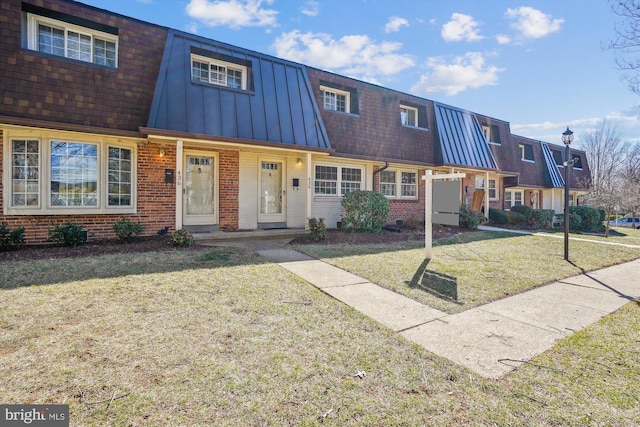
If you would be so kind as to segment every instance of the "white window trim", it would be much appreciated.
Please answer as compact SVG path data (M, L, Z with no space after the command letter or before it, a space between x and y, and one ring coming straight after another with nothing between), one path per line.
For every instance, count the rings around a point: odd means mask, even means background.
M193 82L201 83L205 83L200 80L195 80L193 74L193 61L209 64L209 84L224 87L228 87L226 82L223 84L212 81L211 76L212 76L211 65L221 66L232 70L241 72L241 89L231 88L229 89L242 90L247 90L248 67L231 62L227 62L195 54L191 54L190 67L191 78Z
M314 197L323 198L341 198L346 194L342 194L342 168L359 169L361 172L360 190L365 190L366 170L364 166L360 165L348 164L334 164L323 162L318 162L313 164L313 193ZM337 167L336 194L320 194L315 192L316 172L316 166L333 167Z
M350 92L336 89L320 85L320 89L322 93L322 106L324 110L329 111L346 114L351 114L350 107L351 109L350 102L351 102L350 97ZM325 95L327 92L332 93L337 95L341 95L345 96L345 111L341 111L336 109L330 109L326 108L325 99Z
M10 133L5 131L5 135L3 147L3 211L5 215L71 215L94 214L118 214L137 213L137 144L128 142L117 142L100 138L70 138L64 135L58 136L45 136L41 134L35 135L31 133ZM51 206L51 181L50 146L52 141L73 143L94 144L98 145L98 197L96 206L85 206L71 207L65 206L57 207ZM13 188L12 175L12 149L14 140L37 140L39 144L39 186L40 196L38 206L28 207L12 207ZM108 147L131 149L131 206L108 206Z
M507 210L510 210L511 207L515 206L515 194L518 193L520 194L520 198L521 204L525 204L524 197L524 190L505 190L505 200L504 200L506 203L507 199L506 194L511 192L513 197L512 197L510 201L510 205Z
M391 171L395 172L395 195L391 196L385 195L386 198L392 200L418 200L419 196L419 174L417 170L405 169L392 168L388 168L383 171ZM416 196L402 196L402 173L411 173L415 175L416 179L415 185L416 189ZM382 183L378 178L378 185L379 189L378 191L382 194L380 188L382 184L391 184L389 183Z
M88 28L49 18L29 13L27 16L27 49L39 52L38 37L38 27L40 24L61 29L65 31L65 44L67 43L66 33L71 31L91 37L92 48L91 55L92 61L90 62L68 57L67 54L67 47L65 46L65 55L61 57L89 64L104 66L100 64L96 64L94 60L95 38L115 43L115 68L118 68L118 62L119 38L117 36ZM113 67L106 66L108 69Z
M402 104L400 104L400 108L401 122L403 126L414 128L418 128L419 126L419 120L418 109L414 107L412 107ZM402 110L405 109L409 111L409 110L414 112L415 118L415 124L402 123Z
M485 179L484 177L480 178L476 178L475 185L476 183L476 185L475 189L478 190L487 191L489 195L489 200L494 201L499 200L498 195L498 180L494 178L489 178L488 186L490 187L486 188L485 187L484 183ZM478 186L478 181L482 179L482 186ZM490 190L494 190L494 197L491 197L491 193ZM494 187L492 188L490 183L494 183Z
M520 161L531 163L535 163L535 159L531 160L532 159L526 159L525 156L525 144L519 144L520 151L521 157Z

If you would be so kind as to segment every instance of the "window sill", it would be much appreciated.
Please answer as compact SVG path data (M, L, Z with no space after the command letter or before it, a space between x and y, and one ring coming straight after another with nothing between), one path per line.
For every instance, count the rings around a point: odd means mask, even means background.
M3 210L5 215L25 216L46 216L69 215L95 215L118 214L136 214L136 208L129 207L125 208L83 208L35 208L31 209L23 208L25 209L11 207L7 207Z
M427 128L422 127L418 126L404 125L402 125L403 128L415 130L422 131L429 131L429 129Z
M499 142L487 141L489 143L487 144L499 146L503 145Z
M97 64L92 62L84 61L63 56L46 53L35 50L22 48L22 53L27 53L35 55L50 59L55 59L79 65L88 66L103 70L112 71L117 71L119 67L111 67L104 65Z
M535 160L523 159L521 159L522 162L533 163L535 163Z
M250 95L255 95L255 91L252 91L244 89L238 89L212 83L205 82L191 79L191 83L193 84L211 88L219 89L222 90L236 93L240 93Z

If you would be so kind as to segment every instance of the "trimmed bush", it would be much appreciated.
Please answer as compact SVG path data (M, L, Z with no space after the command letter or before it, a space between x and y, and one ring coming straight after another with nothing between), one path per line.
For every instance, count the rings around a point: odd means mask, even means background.
M485 223L485 218L483 214L479 212L471 210L464 205L461 205L459 211L459 226L471 230L477 230L478 225Z
M510 211L513 212L521 214L526 218L525 222L529 222L531 218L533 209L530 207L526 205L516 205L511 207Z
M597 231L602 228L601 215L597 209L585 206L569 206L570 220L570 224L572 221L570 216L574 214L580 217L580 220L576 227L570 227L573 229L581 231Z
M309 218L308 221L309 226L309 230L308 238L313 241L316 242L321 240L325 240L327 237L327 229L323 218L315 219L317 218Z
M555 214L554 210L550 209L532 209L531 221L533 225L537 228L551 228L553 223L553 219Z
M499 225L504 225L508 223L507 218L506 212L502 210L497 209L489 208L489 218L490 222Z
M18 227L14 229L10 229L7 223L3 222L0 226L0 251L7 251L15 249L18 246L23 243L25 239L24 235L25 227Z
M527 220L526 216L520 213L513 211L510 211L506 212L507 221L510 226L519 225L527 222Z
M371 232L378 233L387 224L389 211L389 202L385 196L378 192L359 190L349 192L342 198L342 212L341 229L348 232Z
M171 235L171 245L178 247L188 247L194 244L194 238L191 233L184 229L174 231Z
M113 225L113 229L119 239L124 242L129 242L134 241L135 237L143 231L143 225L139 222L133 222L127 218L123 217Z
M67 247L72 247L77 246L85 242L87 232L78 224L69 222L65 224L59 225L48 231L49 240L57 244Z

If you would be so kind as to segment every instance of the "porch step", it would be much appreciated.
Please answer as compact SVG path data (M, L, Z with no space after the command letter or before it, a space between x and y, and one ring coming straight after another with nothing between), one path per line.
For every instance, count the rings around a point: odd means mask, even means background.
M290 237L292 238L307 235L309 231L302 228L288 228L286 229L275 229L261 230L263 229L240 231L219 231L192 233L195 240L199 242L214 241L221 241L239 239L261 239L283 237Z

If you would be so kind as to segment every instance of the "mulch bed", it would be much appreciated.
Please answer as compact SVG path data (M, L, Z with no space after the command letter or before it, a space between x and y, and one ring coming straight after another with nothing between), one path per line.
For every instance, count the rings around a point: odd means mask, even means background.
M105 254L118 254L181 250L202 250L207 248L196 244L188 248L177 248L171 245L169 235L160 236L140 237L129 243L123 243L116 239L108 240L91 241L75 247L66 247L50 245L23 245L12 251L0 252L0 262L58 258L97 256ZM293 240L291 244L305 244L316 243L329 245L342 244L379 244L409 241L424 241L424 231L406 230L395 231L383 230L379 233L349 233L338 230L329 230L327 240L320 242L313 242L303 236ZM438 227L434 226L433 235L434 240L462 233L468 231L457 227Z

